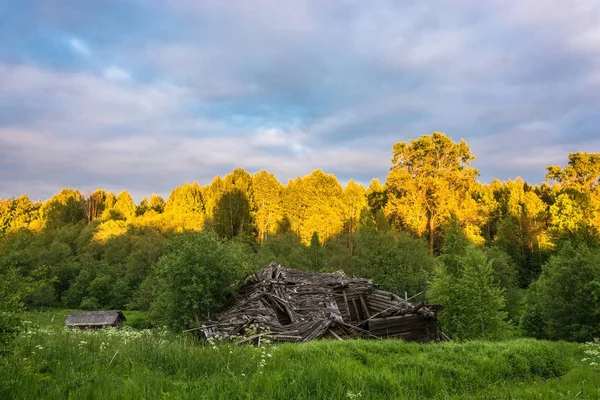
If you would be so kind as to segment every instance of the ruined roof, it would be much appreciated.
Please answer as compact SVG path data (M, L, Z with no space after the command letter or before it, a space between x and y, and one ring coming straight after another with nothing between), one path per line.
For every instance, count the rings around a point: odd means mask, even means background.
M64 324L67 326L100 326L113 325L126 319L121 311L90 311L88 312L73 312L69 314Z
M200 329L206 338L229 338L239 335L247 335L258 329L261 335L277 340L303 342L325 336L340 339L344 337L388 337L393 336L420 341L439 340L440 334L435 311L421 303L415 305L390 292L379 290L370 279L348 277L341 271L333 273L316 273L288 268L272 263L246 279L239 288L236 302L230 309L217 316L216 320L206 322Z

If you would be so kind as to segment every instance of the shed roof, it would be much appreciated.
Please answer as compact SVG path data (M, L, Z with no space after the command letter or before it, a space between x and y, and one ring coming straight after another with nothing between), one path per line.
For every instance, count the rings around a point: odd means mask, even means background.
M115 311L101 311L79 312L73 312L69 314L65 322L65 326L98 326L111 325L115 324L119 321L124 321L126 318L121 311L113 310Z

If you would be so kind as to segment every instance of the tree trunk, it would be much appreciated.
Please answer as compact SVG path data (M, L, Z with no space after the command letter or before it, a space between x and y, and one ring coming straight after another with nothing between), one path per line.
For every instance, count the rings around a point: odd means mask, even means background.
M429 242L430 254L434 256L434 232L435 228L434 219L432 216L429 216L429 224L428 222L429 228Z

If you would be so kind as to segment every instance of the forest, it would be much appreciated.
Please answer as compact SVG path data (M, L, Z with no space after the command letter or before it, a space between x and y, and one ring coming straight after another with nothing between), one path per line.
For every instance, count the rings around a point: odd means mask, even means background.
M174 188L166 200L155 193L136 204L127 190L117 194L100 189L87 194L67 187L44 202L34 202L25 195L0 200L0 340L6 342L17 333L22 310L47 308L148 310L149 319L139 322L140 327L166 326L176 332L195 326L230 304L237 280L273 261L288 267L327 272L341 270L350 275L371 278L384 289L445 307L440 316L444 332L455 340L503 339L522 336L585 342L600 335L600 153L565 153L565 167L548 165L545 183L532 185L519 178L482 184L472 163L475 157L465 140L457 141L437 131L392 146L390 170L384 183L374 178L367 187L350 180L344 187L335 176L319 169L282 185L272 173L263 170L252 174L240 168L203 186L195 181Z

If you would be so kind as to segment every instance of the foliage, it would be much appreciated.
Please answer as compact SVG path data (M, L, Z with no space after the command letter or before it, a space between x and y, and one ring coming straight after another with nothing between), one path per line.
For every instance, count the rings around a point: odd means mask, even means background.
M459 213L461 208L471 204L468 200L469 190L475 182L475 178L478 174L477 170L469 166L474 157L465 141L457 143L442 133L434 132L430 135L425 135L417 139L411 139L409 143L399 142L394 144L392 161L393 165L387 178L387 185L389 196L386 212L396 225L410 230L419 235L426 235L429 239L430 251L433 255L436 243L437 231L448 218Z
M598 306L600 302L600 249L591 249L583 243L575 247L566 242L556 255L552 256L543 267L541 276L528 292L526 300L526 306L522 321L522 328L530 335L541 338L587 341L600 336L600 310Z
M263 170L258 172L252 176L252 183L254 199L256 206L255 220L258 238L262 243L266 239L267 235L276 233L279 225L283 217L283 211L281 198L282 186L273 174Z
M496 222L496 231L495 244L508 253L517 264L518 280L520 288L527 288L531 282L538 278L541 269L541 265L546 261L548 253L552 248L547 227L549 223L549 207L532 187L520 179L503 184L495 183L493 189L497 202L499 217Z
M43 204L40 211L44 217L46 229L55 229L68 224L76 224L77 222L85 220L84 199L82 195L78 190L70 189L63 189L59 193Z
M503 182L495 180L488 184L476 182L477 171L470 165L474 157L465 141L456 142L442 133L437 132L393 145L393 163L384 185L375 178L366 188L351 179L344 187L334 175L317 170L282 185L271 172L262 171L252 174L240 168L203 186L195 182L174 188L166 202L155 193L136 205L127 190L117 194L100 189L85 195L74 189L64 189L43 203L31 201L26 195L0 201L0 272L13 271L25 281L37 282L42 270L43 281L21 299L28 307L119 308L149 309L154 305L157 291L166 284L156 265L160 258L179 251L173 243L190 237L190 232L215 232L232 256L245 260L237 267L251 272L274 260L289 267L328 272L343 270L348 274L371 278L383 288L410 297L423 292L430 299L429 288L434 281L433 299L442 292L454 311L453 301L467 308L463 293L483 299L491 317L506 312L511 323L521 320L524 333L534 336L583 340L593 334L596 315L590 308L597 295L594 265L600 237L600 155L596 153L570 153L565 167L548 166L547 183L533 186L519 178ZM226 284L207 298L215 310L231 290ZM564 256L562 252L580 245L584 251L576 257ZM549 287L562 281L569 282L551 293ZM497 296L499 292L505 306L498 308ZM574 302L581 305L567 318ZM460 289L464 283L470 285L471 292ZM551 271L542 276L542 265ZM446 292L437 291L445 281Z
M504 291L494 273L493 262L485 252L466 242L458 230L447 234L447 242L440 260L429 295L431 300L442 305L445 309L440 315L443 329L457 339L475 339L479 338L496 339L507 337L509 329L505 308Z
M174 330L180 330L199 325L212 314L220 310L231 301L234 293L234 285L240 278L244 270L245 263L240 253L227 244L220 241L214 234L206 233L200 233L180 236L173 239L169 246L173 249L160 258L156 266L157 282L155 302L151 305L151 314L155 323L167 325Z
M343 189L334 175L324 173L321 169L317 169L307 176L289 182L283 193L284 213L291 223L291 230L298 234L304 244L309 244L315 231L321 240L325 242L343 230L344 222L344 214Z
M6 346L16 338L22 327L22 314L25 298L36 290L37 286L41 285L45 282L40 278L36 283L32 278L21 276L16 267L0 268L0 354L6 351ZM43 275L43 271L37 271L33 276Z
M372 227L361 227L357 233L355 267L351 272L359 276L371 277L384 289L402 295L406 294L411 297L425 292L432 277L435 266L435 259L429 252L427 245L423 240L413 238L406 233L397 233L389 231L378 231Z

